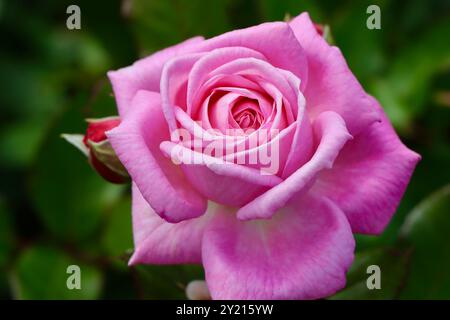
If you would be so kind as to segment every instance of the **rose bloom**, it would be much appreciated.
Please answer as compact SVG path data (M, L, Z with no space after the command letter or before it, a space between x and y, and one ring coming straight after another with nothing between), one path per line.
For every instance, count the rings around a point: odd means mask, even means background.
M355 244L353 233L380 234L386 227L398 205L420 156L403 145L377 101L366 93L348 67L339 49L328 44L309 18L306 12L288 22L274 22L234 31L207 40L197 37L158 52L123 69L109 72L121 120L119 126L107 132L111 145L133 180L133 201L132 208L135 250L129 264L169 264L202 263L209 290L213 299L315 299L331 295L345 286L346 272L353 261ZM208 143L199 146L180 139L180 128L194 136L202 131L207 140L222 141L228 137L227 129L235 129L235 138L225 146L244 147L224 158L205 151ZM236 161L270 148L277 143L276 172L263 173L264 163ZM278 130L278 135L259 140L256 146L248 143L255 131Z

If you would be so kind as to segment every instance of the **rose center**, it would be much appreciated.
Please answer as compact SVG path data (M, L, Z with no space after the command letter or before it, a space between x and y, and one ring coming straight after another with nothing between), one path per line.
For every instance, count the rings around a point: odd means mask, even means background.
M231 115L233 119L241 129L252 129L256 130L260 127L262 123L264 118L260 110L259 104L256 100L244 98L234 104L231 110Z

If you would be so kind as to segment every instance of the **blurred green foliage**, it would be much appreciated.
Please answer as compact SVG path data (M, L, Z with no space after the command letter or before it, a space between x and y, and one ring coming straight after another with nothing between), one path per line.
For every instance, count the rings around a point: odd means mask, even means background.
M0 173L0 297L29 299L160 298L184 298L183 288L190 280L203 278L200 266L152 266L126 267L132 245L129 188L106 183L93 172L80 153L58 137L61 132L84 132L84 118L116 114L110 86L105 76L106 71L128 65L142 56L196 35L213 36L231 30L273 20L283 20L287 13L293 16L308 10L316 22L329 25L336 43L344 53L350 67L366 89L380 100L404 142L423 156L397 213L386 231L379 237L357 236L357 256L348 278L348 286L334 298L450 298L450 188L450 40L450 0L377 1L285 0L179 0L49 1L2 1L0 5L0 32L2 40L0 55ZM66 269L71 263L82 267L83 290L66 290ZM382 270L382 290L368 291L365 285L368 264L379 264ZM374 2L382 8L382 30L366 29L366 7ZM71 4L79 4L82 14L82 29L70 31L66 27L66 7Z

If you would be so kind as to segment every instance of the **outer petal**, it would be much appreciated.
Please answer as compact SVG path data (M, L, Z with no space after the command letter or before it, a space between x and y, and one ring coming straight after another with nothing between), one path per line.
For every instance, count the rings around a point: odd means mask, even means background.
M300 43L305 50L307 56L309 69L308 76L308 82L304 93L307 103L307 110L313 120L321 113L328 110L337 112L344 119L349 131L352 135L356 134L375 121L379 120L380 116L372 106L370 99L350 70L340 50L336 47L329 46L322 36L318 34L315 27L307 13L303 13L291 21L290 25Z
M344 215L336 205L326 198L317 198L308 195L282 210L270 220L247 221L243 222L236 219L232 212L217 212L205 231L202 248L203 261L206 278L213 299L314 299L328 296L345 286L345 274L353 259L354 241L350 227Z
M174 57L187 51L191 51L195 46L203 41L203 37L194 37L174 46L164 49L136 62L132 65L115 71L108 72L108 76L112 84L118 107L119 114L123 117L126 113L136 93L140 90L145 90L159 92L161 73L165 62Z
M378 234L384 230L396 209L404 193L416 164L420 160L420 156L403 145L376 100L372 98L373 106L383 113L382 123L375 123L357 136L345 146L336 160L332 170L327 170L320 175L315 188L319 192L327 196L337 203L347 216L354 232L369 234Z
M181 145L166 141L161 144L161 148L167 156L170 156L175 162L179 163L186 176L199 192L210 200L215 201L221 204L232 206L241 206L270 188L282 181L277 175L262 175L260 170L243 166L204 154L192 150Z
M256 51L262 54L273 66L290 71L302 80L302 90L307 83L308 75L308 69L305 51L297 40L288 23L280 22L271 22L244 29L232 31L205 41L198 46L203 51L209 51L217 48L230 47L245 47Z
M288 203L293 197L299 195L313 184L317 175L323 170L332 167L335 159L344 145L351 137L347 130L343 119L337 114L333 112L323 112L316 120L313 124L315 139L319 142L315 152L311 159L299 169L279 184L258 197L240 209L237 214L239 219L245 220L259 218L269 218Z
M159 217L142 196L138 188L133 184L132 194L133 196L132 211L133 217L133 231L135 246L135 250L133 255L129 262L130 265L141 263L150 264L167 264L190 263L201 263L201 245L204 229L211 217L206 214L202 217L180 222L175 224L169 223Z
M152 92L139 91L132 103L133 106L129 114L118 127L108 132L107 135L116 153L144 197L156 212L163 218L171 222L178 222L182 220L197 217L203 214L206 209L206 199L196 192L185 178L181 170L162 154L159 148L160 143L165 140L169 140L169 131L160 104L160 94Z
M293 32L287 23L275 22L263 24L245 29L232 31L205 41L200 37L195 37L177 45L158 52L148 57L138 61L131 66L115 71L110 71L108 75L112 83L118 106L120 115L124 116L131 101L138 90L159 91L161 73L164 65L169 59L182 54L201 52L207 52L217 48L242 46L260 52L275 66L291 71L302 80L302 88L306 85L308 70L304 50L298 42Z

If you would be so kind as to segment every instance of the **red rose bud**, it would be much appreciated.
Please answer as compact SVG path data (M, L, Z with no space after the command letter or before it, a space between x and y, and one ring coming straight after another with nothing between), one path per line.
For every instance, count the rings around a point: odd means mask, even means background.
M116 117L106 117L108 118L96 119L87 119L88 125L85 136L83 141L87 147L88 145L88 140L95 142L101 142L107 140L107 136L106 136L105 132L110 130L116 127L120 124L120 118Z
M315 28L318 34L324 38L330 45L332 45L334 44L334 40L331 34L331 31L329 25L325 25L319 24L314 23Z
M106 180L110 182L119 184L128 182L129 176L126 170L121 163L113 150L105 133L120 124L120 119L117 117L107 117L109 118L97 119L87 119L88 125L85 135L62 135L67 141L75 146L83 152L87 156L92 167Z
M314 25L316 29L316 30L319 34L319 35L323 36L324 34L324 25L314 23Z

